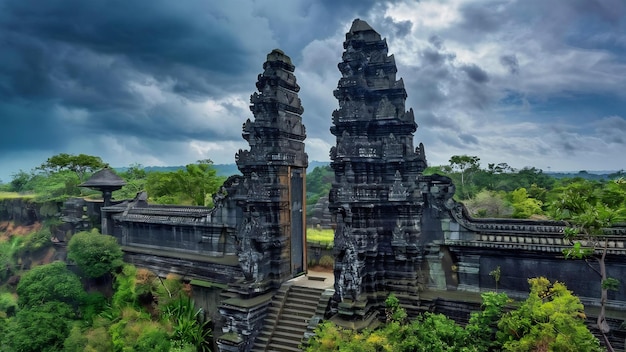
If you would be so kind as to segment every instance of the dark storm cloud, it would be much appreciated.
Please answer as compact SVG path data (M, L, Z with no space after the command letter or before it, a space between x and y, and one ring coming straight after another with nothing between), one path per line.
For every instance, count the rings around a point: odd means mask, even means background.
M409 96L409 104L413 104L417 110L436 113L424 116L425 120L431 120L433 116L448 116L450 111L462 111L483 110L489 107L498 99L490 80L489 74L476 63L458 63L456 53L446 48L444 44L444 39L438 36L431 36L428 41L430 45L423 47L419 52L420 61L417 66L405 79ZM457 128L458 123L451 123L444 121L440 124L433 120L437 126L450 129Z
M395 21L390 17L385 17L382 23L383 30L388 33L388 35L395 37L403 37L407 35L411 32L412 26L412 22L408 20L402 21Z
M502 1L490 1L488 2L481 2L464 4L460 10L462 18L462 27L473 31L486 32L494 32L500 29L505 21L501 13Z
M438 47L434 48L426 48L422 50L421 55L423 59L425 64L438 66L443 64L447 61L455 59L455 54L445 53L435 49Z
M466 134L462 133L458 135L459 139L466 144L479 144L479 140L475 136L468 134Z
M48 149L54 146L62 145L72 133L72 126L63 129L59 128L59 121L53 116L49 116L45 118L41 115L41 111L50 111L50 106L44 103L14 104L7 104L0 101L0 118L2 121L2 138L0 138L0 151L7 152L14 149L18 150L39 149Z
M510 55L502 55L500 58L500 63L512 74L518 74L519 72L519 63L517 58L516 55L512 54Z
M436 35L432 35L428 38L428 42L438 49L442 49L443 45L443 39L440 37Z
M596 130L603 138L606 142L620 144L626 144L626 119L619 116L609 116L611 117L606 117L596 122Z
M84 56L90 52L109 57L113 61L122 61L130 68L162 79L171 78L177 82L176 91L180 93L188 92L193 95L211 91L201 80L193 79L197 75L185 74L185 67L195 68L203 75L215 74L211 78L223 84L227 83L221 72L228 72L235 75L247 69L248 57L251 53L232 32L225 30L226 26L232 25L217 8L199 1L184 5L160 1L106 2L102 1L86 2L77 0L36 2L5 0L0 20L0 27L10 52L30 69L41 75L49 74L51 69L61 70L60 74L71 74L71 69L80 67L72 63L71 50L81 51ZM49 77L40 77L43 82L50 84ZM27 48L17 43L24 41L30 44ZM69 67L60 66L58 61L67 62ZM33 85L37 82L28 80L26 84ZM10 70L17 75L21 71ZM80 68L73 72L80 73Z
M271 36L263 33L265 21L256 19L246 21L232 15L238 11L245 17L245 7L237 9L242 3L221 6L194 0L183 4L166 1L104 1L54 0L41 2L9 0L0 0L0 95L3 99L0 111L4 129L10 137L0 139L0 149L7 152L11 150L63 150L74 133L115 134L166 140L196 138L224 139L239 135L198 123L198 112L191 112L184 101L203 101L254 88L254 78L261 69L263 55L273 47ZM246 36L237 26L241 23L260 37ZM229 106L221 106L229 114Z
M489 81L489 77L486 71L485 71L475 64L471 64L467 65L463 65L459 68L463 71L464 71L471 80L477 83L484 83L488 81Z

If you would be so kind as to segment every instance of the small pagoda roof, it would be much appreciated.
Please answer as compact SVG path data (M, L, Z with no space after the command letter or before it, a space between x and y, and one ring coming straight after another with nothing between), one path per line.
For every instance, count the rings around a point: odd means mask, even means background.
M127 184L124 180L113 172L110 168L106 167L98 171L91 176L88 180L83 183L79 185L80 187L99 188L120 188Z

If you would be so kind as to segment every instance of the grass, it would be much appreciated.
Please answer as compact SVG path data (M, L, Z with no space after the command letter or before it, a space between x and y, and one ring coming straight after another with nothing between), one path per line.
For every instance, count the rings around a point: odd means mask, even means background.
M332 245L334 240L334 231L331 229L319 229L307 228L307 242L318 242L324 244L328 246Z
M33 199L37 196L33 194L21 194L17 192L10 192L0 191L0 200L5 199L13 199L22 198L29 199Z

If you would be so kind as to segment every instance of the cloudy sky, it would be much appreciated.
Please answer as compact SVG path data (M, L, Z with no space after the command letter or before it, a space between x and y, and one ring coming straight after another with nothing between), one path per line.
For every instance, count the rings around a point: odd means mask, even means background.
M248 147L241 137L241 124L250 117L249 100L267 53L278 47L293 59L303 102L309 160L326 161L334 139L330 133L331 113L338 105L332 93L340 76L337 68L346 31L355 17L365 20L386 39L408 91L407 108L413 107L419 128L415 135L416 143L424 142L429 165L445 165L453 154L479 155L482 164L505 162L514 167L534 166L546 171L569 170L626 170L626 3L622 0L516 0L488 1L459 0L355 1L263 0L172 0L98 1L70 0L0 0L0 179L7 183L19 169L28 171L58 153L97 155L113 166L144 165L181 165L210 157L216 163L233 163L236 150Z

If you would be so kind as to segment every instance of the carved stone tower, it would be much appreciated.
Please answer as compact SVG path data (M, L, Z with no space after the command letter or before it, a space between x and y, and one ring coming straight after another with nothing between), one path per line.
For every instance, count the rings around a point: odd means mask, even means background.
M232 192L240 212L237 216L236 235L236 253L243 277L229 284L226 295L233 298L225 300L218 310L226 322L222 330L224 334L217 341L219 351L249 351L256 336L261 329L274 289L278 289L285 281L306 272L305 205L305 180L308 157L304 150L305 128L302 122L303 107L298 96L299 87L293 73L295 68L290 58L280 50L276 49L269 54L256 84L258 91L251 95L251 110L254 116L254 122L249 119L243 124L243 137L250 145L250 150L239 150L235 157L239 169L243 175L239 179L237 187L227 191Z
M412 110L405 111L406 93L402 79L396 80L397 69L393 55L389 56L386 41L364 21L356 19L347 34L344 44L343 61L337 65L342 74L334 94L339 103L339 109L334 111L331 133L336 136L336 146L331 149L330 156L335 178L330 194L330 211L336 216L335 245L335 302L340 317L345 320L373 319L386 297L385 292L393 291L399 296L417 293L421 250L419 245L421 213L423 202L417 179L426 166L422 144L416 150L413 145L413 134L417 128Z
M304 150L305 129L301 116L303 109L298 94L300 88L297 84L291 59L277 48L269 54L256 84L258 91L251 96L251 110L255 118L252 122L249 118L243 125L243 138L249 142L250 151L239 151L236 156L236 162L243 175L245 189L247 193L240 203L243 209L243 221L238 225L237 235L239 260L246 280L242 285L243 293L252 294L265 292L269 289L279 287L284 281L306 271L305 248L305 212L304 208L306 168L309 160Z

